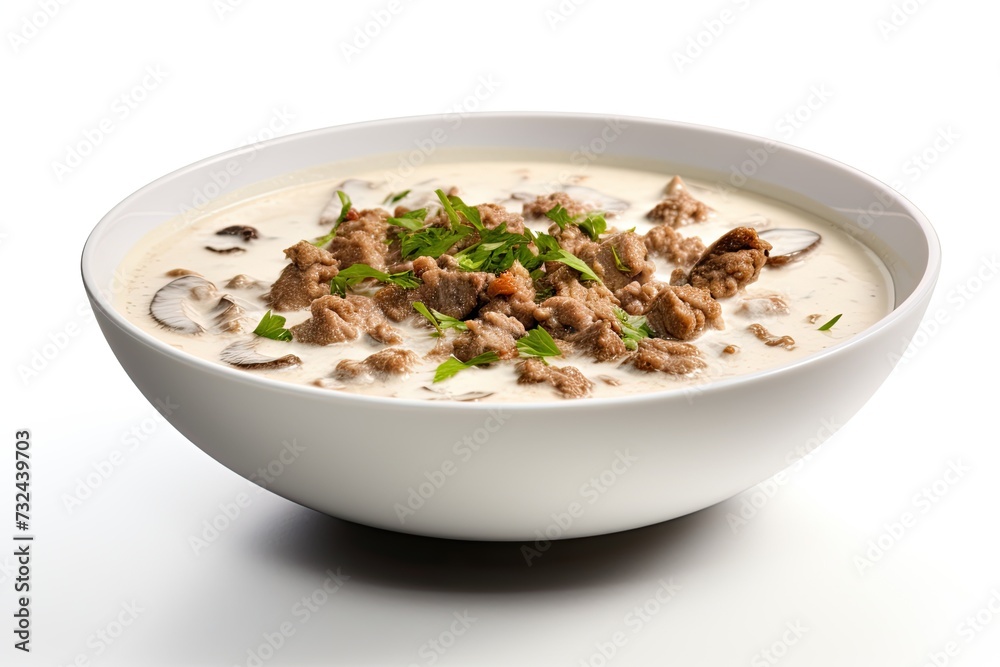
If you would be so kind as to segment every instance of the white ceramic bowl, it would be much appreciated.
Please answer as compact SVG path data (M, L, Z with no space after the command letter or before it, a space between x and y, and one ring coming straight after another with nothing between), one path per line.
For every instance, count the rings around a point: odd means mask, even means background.
M754 137L698 126L643 119L564 114L504 113L457 118L423 117L374 122L312 131L219 155L169 174L129 196L101 220L82 251L83 280L103 333L129 376L153 405L176 404L165 416L185 436L225 466L291 500L341 518L393 530L442 537L493 540L537 540L586 536L636 528L689 513L726 499L780 471L829 435L831 424L844 424L882 383L926 310L939 269L940 249L931 225L913 205L873 178L824 157ZM578 161L603 155L683 164L682 172L707 175L817 210L836 210L845 230L862 238L886 262L895 284L895 310L864 332L795 363L702 386L696 391L677 390L619 398L502 405L414 401L353 395L266 379L187 355L139 330L114 309L115 269L141 236L173 215L196 192L204 192L231 163L240 166L222 193L317 164L386 152L419 159L446 143L449 147L500 147L564 151Z

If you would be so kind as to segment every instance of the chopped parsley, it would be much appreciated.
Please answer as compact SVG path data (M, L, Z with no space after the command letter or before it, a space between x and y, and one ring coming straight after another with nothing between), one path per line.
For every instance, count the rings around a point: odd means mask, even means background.
M559 246L558 241L551 235L544 233L533 234L530 230L525 229L525 238L533 241L539 251L539 255L532 255L529 250L529 257L521 258L521 262L529 271L533 271L548 261L557 261L567 265L581 273L581 278L599 283L603 282L584 261Z
M433 381L437 383L452 377L463 370L477 366L492 363L499 361L499 355L494 351L490 351L472 358L467 362L463 362L456 357L452 356L437 367Z
M633 351L637 349L639 340L653 337L654 333L647 323L647 318L644 316L634 316L629 314L624 310L619 307L614 307L614 312L622 331L621 335L626 348Z
M473 231L468 226L462 226L455 230L444 227L425 227L417 230L402 234L400 238L401 255L404 260L410 260L422 256L428 256L436 259L445 253L460 240Z
M391 217L386 220L387 223L405 228L410 231L416 231L422 229L427 213L427 209L423 208L408 212L398 217Z
M623 262L617 252L616 248L611 244L611 248L616 268L620 271L629 275L632 275L632 269L628 265Z
M544 361L544 357L555 356L560 356L562 353L548 332L540 327L531 330L523 337L517 340L516 344L520 357L535 357L540 358Z
M584 215L571 217L566 209L560 203L555 206L546 213L547 217L555 222L561 229L565 229L567 226L576 225L586 232L592 241L598 241L600 235L606 231L607 227L607 223L602 212L598 211L592 211Z
M392 193L388 194L382 204L391 205L397 203L408 195L412 191L408 189L398 193Z
M429 309L424 303L418 301L411 304L414 309L428 320L434 327L437 331L433 335L438 337L442 336L445 329L453 328L460 331L466 331L468 327L464 321L452 317L433 309Z
M313 243L314 246L322 247L331 242L335 236L340 224L345 220L347 215L351 208L352 204L350 197L345 191L338 190L337 195L342 204L340 213L332 229L328 234L318 238Z
M367 278L374 278L380 282L394 284L406 289L412 289L420 286L421 282L412 271L408 271L390 274L375 269L369 265L358 263L340 271L331 281L331 294L346 296L348 290Z
M839 320L842 316L842 314L838 314L830 320L818 328L819 331L827 331L831 329Z
M272 310L268 310L252 333L256 335L274 340L285 341L291 341L293 337L289 329L283 328L287 318L282 316L272 314Z

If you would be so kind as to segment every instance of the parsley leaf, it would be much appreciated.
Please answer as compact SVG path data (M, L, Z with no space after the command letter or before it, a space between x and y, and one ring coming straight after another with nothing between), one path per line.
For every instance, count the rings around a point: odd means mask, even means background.
M463 370L477 366L492 363L499 361L499 355L494 351L490 351L473 358L465 363L453 356L448 359L438 366L435 372L434 381L436 383L452 377Z
M480 233L480 241L464 249L454 256L459 262L459 267L467 271L481 271L496 274L502 273L511 267L515 260L519 258L519 248L528 243L525 235L508 232L505 223L501 223L498 227L491 229L484 228Z
M350 197L345 191L338 190L337 195L342 204L341 211L332 229L328 234L318 238L312 244L320 248L331 242L335 236L339 225L345 220L348 213L351 208L352 204Z
M462 214L465 218L475 229L481 233L485 232L485 228L481 221L481 217L477 208L468 206L457 196L447 196L440 188L435 192L442 204L443 208L451 223L452 230L455 231L463 224L458 214Z
M435 327L436 331L435 336L442 336L444 329L453 328L460 331L466 331L468 327L464 321L452 317L433 309L429 309L426 305L419 301L416 301L411 304L414 309L423 316Z
M383 204L388 205L394 204L406 197L412 190L408 189L398 193L389 193L383 202Z
M278 315L274 315L271 310L268 310L252 333L256 335L263 337L281 341L291 341L293 338L291 331L283 327L286 321L285 317Z
M429 256L435 259L444 254L456 243L473 231L468 226L462 226L455 230L443 227L427 227L401 235L400 243L401 255L404 260L408 260L423 256Z
M567 251L560 248L559 250L546 253L543 257L544 261L558 261L580 272L582 279L594 281L602 284L603 282L584 261Z
M582 279L594 281L599 283L603 282L584 261L559 246L557 239L546 233L535 234L526 229L524 237L534 242L539 251L538 255L528 259L521 258L522 265L531 272L538 268L547 261L555 261L563 263L580 272Z
M616 268L620 271L629 275L632 275L632 269L622 261L620 257L617 252L617 249L611 244L611 248Z
M647 323L647 318L644 316L633 316L629 314L624 310L616 306L614 312L622 331L621 336L625 344L626 348L633 351L637 349L639 340L647 338L653 337L654 333Z
M423 208L408 212L398 217L391 217L386 220L387 223L405 228L410 231L416 231L421 229L427 214L427 209Z
M586 232L592 241L597 241L600 235L606 231L607 225L603 212L597 211L592 211L583 216L571 217L566 209L562 205L558 204L546 213L547 217L555 222L561 229L565 229L568 225L577 225Z
M819 331L827 331L831 329L839 320L842 316L842 314L838 314L830 320L818 328Z
M421 282L412 271L408 271L390 274L385 273L365 264L358 263L340 271L331 281L331 294L338 294L345 297L348 290L367 278L374 278L380 282L394 284L406 289L412 289L420 286Z
M548 332L540 327L531 330L523 337L517 340L516 344L520 357L531 357L544 358L550 356L560 356L562 353Z

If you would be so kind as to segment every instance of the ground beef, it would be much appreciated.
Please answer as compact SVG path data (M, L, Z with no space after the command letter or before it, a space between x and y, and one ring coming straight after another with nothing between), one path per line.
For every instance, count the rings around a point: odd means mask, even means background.
M572 344L575 351L589 356L599 362L611 361L626 356L628 351L620 335L609 322L601 320L594 322L580 331L567 336L566 340Z
M484 313L479 319L470 320L466 324L469 329L456 337L453 343L453 354L460 360L467 361L488 351L495 351L501 359L514 359L519 355L515 342L526 334L525 328L517 319L494 312Z
M690 195L681 179L676 176L666 186L666 198L658 203L654 208L647 213L647 218L673 227L677 227L707 220L711 209L703 203Z
M692 269L688 277L690 285L707 288L715 299L730 297L757 280L771 248L768 242L758 237L754 229L747 227L738 227L726 233L710 246Z
M628 360L636 369L649 372L656 371L679 375L684 375L701 370L706 366L700 355L699 349L688 343L656 338L649 338L638 341L638 348Z
M708 290L690 286L664 288L654 300L646 312L647 324L658 336L666 336L682 340L691 340L700 335L707 325L719 329L724 328L720 304L714 300Z
M330 293L329 281L337 275L339 263L328 251L314 246L306 241L301 241L283 252L292 263L286 266L265 297L268 304L276 311L288 311L299 310L309 306L313 300Z
M439 269L433 259L421 257L414 261L414 271L423 282L417 289L404 289L395 285L388 285L375 293L374 300L390 320L399 322L415 314L411 304L416 301L421 301L428 307L455 318L464 320L475 312L479 305L486 300L486 290L492 274L480 272L467 272ZM420 260L429 260L433 268L428 267L426 262Z
M479 211L482 223L488 229L494 229L504 223L506 224L506 230L513 233L523 233L524 229L524 220L522 215L517 213L511 212L499 205L494 203L483 203L475 207Z
M404 376L414 371L420 361L420 357L413 351L400 348L388 348L371 355L362 361L350 360L343 360L339 362L332 377L342 381L356 381L371 382L377 379L384 379L394 376Z
M587 205L577 201L564 192L555 192L549 194L537 196L535 200L523 204L523 215L532 218L542 218L557 205L561 205L567 212L570 217L574 217L588 213L592 209Z
M589 281L585 286L578 278L578 272L560 263L551 262L547 264L546 285L551 288L555 296L566 297L579 301L592 311L596 319L600 319L615 323L617 319L614 312L614 307L620 305L616 296L603 284ZM539 320L537 309L535 318Z
M326 295L312 302L310 319L291 328L292 336L299 342L317 345L327 345L356 339L363 333L368 334L375 341L388 344L397 344L403 341L402 337L386 320L371 298L359 295L349 295L345 297Z
M385 242L390 226L386 222L389 216L389 212L381 208L361 210L355 220L346 220L339 225L336 235L328 247L329 251L340 263L340 268L343 269L357 263L366 264L380 271L385 271L389 247Z
M652 279L656 266L647 260L647 250L642 238L633 232L622 232L605 238L601 243L592 243L580 251L578 256L591 267L602 280L607 288L612 291L618 290L633 281L644 283ZM628 270L619 270L619 263Z
M647 311L661 291L670 288L668 284L657 281L651 281L644 284L633 282L615 292L615 296L619 299L622 309L631 315L642 315Z
M780 346L790 350L794 348L795 342L793 338L789 336L777 336L771 333L762 325L757 323L749 325L748 330L752 332L756 337L767 345L773 347Z
M540 359L534 358L529 358L517 364L518 384L530 384L549 383L563 398L579 398L588 395L594 384L588 379L576 368L572 366L559 367L548 365Z
M684 237L673 228L666 225L662 225L652 228L644 237L644 242L650 254L664 257L668 261L682 266L689 267L696 263L704 253L706 249L701 239L696 236Z
M736 313L750 317L765 317L786 315L790 314L790 308L787 302L780 296L774 295L763 297L757 297L740 300L740 305Z
M564 228L560 228L557 224L553 223L548 230L548 233L554 237L563 249L577 256L598 245L591 240L589 236L576 225L569 225Z
M534 316L536 291L529 273L519 262L515 262L511 269L492 279L485 294L489 300L479 311L480 315L490 312L494 312L514 317L526 328L534 327L536 323Z

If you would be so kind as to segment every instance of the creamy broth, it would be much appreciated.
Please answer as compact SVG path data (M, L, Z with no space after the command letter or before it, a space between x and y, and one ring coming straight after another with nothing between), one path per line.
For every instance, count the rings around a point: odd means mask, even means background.
M434 189L455 187L467 205L494 202L521 213L520 192L535 195L561 190L567 183L584 186L629 203L627 209L607 218L609 229L647 231L656 225L645 214L663 198L664 186L676 171L591 164L582 170L559 160L516 161L507 159L470 160L464 154L459 161L437 160L404 176L379 168L377 161L336 165L253 186L251 196L240 193L198 212L186 212L145 237L129 254L121 267L128 284L116 297L116 305L136 326L181 351L222 364L218 353L235 341L247 339L268 308L262 299L287 263L283 250L303 239L311 241L330 231L318 221L337 189L348 191L357 209L384 207L387 196L408 189L413 191L401 204L436 208ZM549 358L555 366L573 365L594 382L592 397L607 397L697 386L706 382L787 364L862 332L892 310L892 284L885 267L867 247L817 215L761 195L724 188L710 181L692 178L681 171L691 194L715 210L708 221L677 228L680 235L701 237L707 246L734 227L807 229L819 232L823 241L801 259L780 267L764 267L758 280L734 297L720 300L725 329L707 329L691 343L700 350L707 367L689 376L639 371L618 361L599 363L581 355ZM320 346L258 338L258 352L273 357L295 354L303 364L286 369L242 371L295 383L323 386L331 390L392 397L447 400L473 392L491 392L486 401L560 400L549 384L519 385L513 360L469 369L435 385L433 375L442 358L423 358L439 341L417 320L391 324L405 337L402 346L421 355L421 366L407 377L364 383L341 383L329 377L341 359L361 360L385 347L364 335L352 342ZM245 305L250 324L242 333L184 335L160 326L148 313L154 293L173 279L167 273L180 268L196 272ZM785 315L751 316L737 311L744 298L781 296L791 309ZM794 338L794 348L764 345L747 327L759 322L773 334ZM235 225L252 226L261 236L250 243L215 234L218 230ZM656 279L668 282L673 265L661 257L651 256L658 268ZM249 288L225 288L230 279L242 273L260 282ZM309 309L284 313L289 328L309 318ZM247 251L219 255L204 248L240 245ZM551 220L524 220L533 231L546 231ZM840 313L842 318L829 331L818 331L818 327ZM729 345L739 349L734 355L722 352Z

